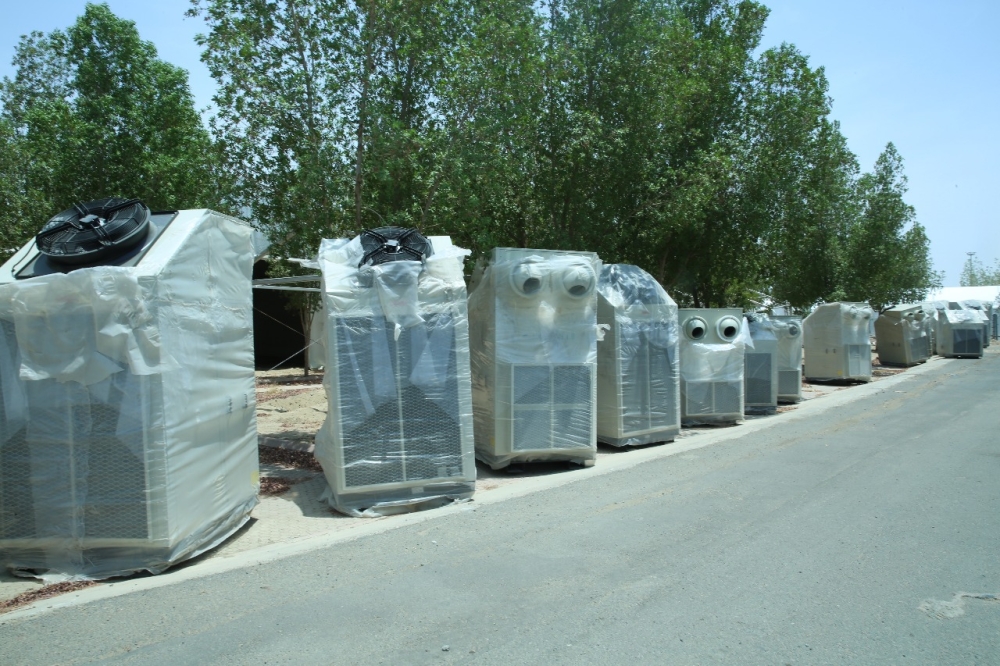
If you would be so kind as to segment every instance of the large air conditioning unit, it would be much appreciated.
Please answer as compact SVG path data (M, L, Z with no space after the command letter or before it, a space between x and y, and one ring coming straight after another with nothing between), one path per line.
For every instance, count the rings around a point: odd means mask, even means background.
M938 354L945 357L980 358L983 354L983 346L984 329L981 313L974 310L956 309L950 309L938 310L939 321L938 326Z
M748 334L744 334L744 320L740 309L726 308L722 309L679 309L681 371L680 377L682 422L686 424L732 424L744 420L744 353Z
M772 321L778 341L777 363L778 367L778 403L796 403L802 401L802 374L803 352L802 318L794 315L772 316Z
M589 466L596 458L597 281L602 265L595 253L508 248L495 248L490 263L469 298L476 456L496 470L517 462L566 460Z
M380 514L409 510L472 496L476 476L473 446L468 323L463 263L468 251L455 247L446 235L426 238L413 229L386 227L365 232L354 239L323 240L319 252L327 354L324 383L328 399L328 416L316 438L315 454L322 466L331 491L326 498L334 508L349 515Z
M876 348L880 362L884 365L910 366L925 362L931 356L931 340L927 330L926 321L930 316L921 305L914 304L896 306L885 311L875 320Z
M680 429L678 316L676 304L653 277L638 267L624 264L603 265L598 284L597 322L606 331L602 342L598 343L597 370L597 438L599 442L619 447L673 441Z
M101 199L59 213L0 269L0 560L10 568L50 580L114 577L144 570L156 573L218 545L246 522L257 502L258 476L251 293L252 229L241 221L207 210L152 212L137 200Z
M811 380L845 380L866 382L871 381L872 373L869 327L874 313L867 303L836 302L819 305L803 322L805 367L805 378Z
M744 314L748 324L752 347L745 349L744 389L745 393L744 407L747 414L774 414L777 409L779 393L778 338L774 324L766 314L753 312Z

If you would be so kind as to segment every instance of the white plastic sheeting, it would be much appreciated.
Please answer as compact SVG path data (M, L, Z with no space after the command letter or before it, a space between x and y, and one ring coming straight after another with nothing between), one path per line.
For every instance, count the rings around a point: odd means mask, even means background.
M358 268L364 253L360 239L323 240L319 252L327 354L324 382L329 404L328 416L316 438L315 454L322 466L329 485L328 502L337 510L352 516L375 516L414 510L472 496L476 477L472 433L472 403L470 383L468 318L463 262L469 251L453 246L447 236L432 236L433 253L422 262L408 260Z
M925 362L931 356L931 342L926 321L929 315L920 304L907 304L893 307L882 313L875 322L876 340L876 350L883 365L893 365L910 366Z
M680 374L682 422L686 425L711 424L734 424L744 421L744 377L746 348L753 345L748 326L740 309L679 309L680 339Z
M745 352L744 388L745 392L745 414L772 414L776 412L778 401L778 332L773 321L764 313L746 313L749 334L753 342L753 347Z
M837 380L870 381L872 376L869 328L874 312L867 303L835 302L819 305L803 322L805 366L805 378L812 380Z
M771 316L778 342L777 358L778 374L778 403L796 403L802 400L802 378L803 346L802 317L794 315Z
M476 456L497 470L514 462L565 460L591 465L596 458L596 378L598 329L596 284L602 265L595 253L506 248L495 248L492 259L469 298L471 341Z
M598 323L607 328L603 341L598 344L597 421L597 438L599 442L620 447L672 441L680 431L679 342L677 305L653 277L638 267L624 264L603 265L598 284Z
M252 324L252 229L241 221L209 211L179 211L135 268L101 266L16 280L13 273L34 256L31 243L0 268L0 558L10 569L50 581L108 578L144 570L156 573L216 546L244 525L257 501L258 476Z
M937 345L937 353L942 356L949 357L981 357L983 353L985 328L982 313L975 310L941 308L942 302L933 302L937 307L938 317L936 333Z

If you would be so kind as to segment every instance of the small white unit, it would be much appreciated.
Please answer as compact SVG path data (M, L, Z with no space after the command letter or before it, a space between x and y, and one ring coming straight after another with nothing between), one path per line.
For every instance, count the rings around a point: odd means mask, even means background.
M802 401L802 374L803 352L802 318L794 315L771 316L778 343L778 403L796 403Z
M676 304L653 277L638 267L624 264L604 265L598 283L598 322L605 330L604 340L598 344L597 389L597 438L599 442L619 447L673 441L680 429L678 321Z
M335 509L349 515L380 514L426 506L472 496L475 485L467 305L462 263L468 252L454 246L447 236L424 237L412 229L388 227L367 231L352 240L323 240L319 253L327 355L324 380L329 406L328 416L316 438L316 452L330 487L328 501Z
M205 209L153 213L136 201L104 198L61 213L0 269L0 559L4 565L52 580L108 578L145 570L156 573L218 545L243 525L257 502L258 476L251 291L252 228L238 220Z
M744 378L745 400L745 413L750 414L772 414L776 412L779 392L778 339L774 324L765 313L745 313L749 328L749 332L752 342L752 348L745 349L745 373Z
M945 357L966 358L982 358L984 348L983 339L985 332L981 313L975 310L949 309L938 309L938 354Z
M819 305L803 322L805 367L805 377L809 380L845 380L866 382L871 381L872 372L869 327L874 313L867 303L836 302Z
M497 470L516 462L565 460L591 466L596 457L597 280L602 266L595 253L509 248L495 248L490 263L469 298L476 456Z
M930 316L920 304L898 305L887 310L875 320L876 348L880 361L884 365L910 366L925 362L931 356L931 340L927 330L927 321Z
M723 309L679 309L681 374L681 399L682 421L686 424L731 424L741 422L744 417L744 323L741 309L727 308Z

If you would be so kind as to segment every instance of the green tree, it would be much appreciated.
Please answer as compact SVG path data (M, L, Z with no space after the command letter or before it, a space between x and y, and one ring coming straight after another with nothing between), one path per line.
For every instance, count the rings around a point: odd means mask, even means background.
M45 220L37 218L39 209L53 214L77 201L109 196L139 197L153 208L167 209L218 205L222 192L212 168L213 146L194 107L185 71L158 59L153 44L141 39L133 23L116 17L106 5L87 4L83 14L69 29L46 34L36 32L22 38L14 54L15 78L5 78L0 86L5 146L15 145L18 163L15 196L35 204L29 224L33 230ZM16 225L10 208L0 211L0 224L9 229Z
M847 243L840 281L846 300L867 301L879 311L895 304L921 300L930 289L941 286L940 276L933 271L929 255L929 242L923 227L917 222L914 208L903 200L908 185L901 157L893 144L889 143L876 162L873 172L864 174L858 181L857 189L861 212L848 231Z
M987 286L1000 285L1000 259L996 260L992 267L985 266L975 255L975 253L969 253L969 257L964 265L960 278L960 286Z

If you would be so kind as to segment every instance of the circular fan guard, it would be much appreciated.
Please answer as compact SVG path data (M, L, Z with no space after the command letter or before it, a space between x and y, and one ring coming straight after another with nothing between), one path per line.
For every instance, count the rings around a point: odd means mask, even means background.
M55 262L69 264L79 264L92 263L118 256L131 249L144 240L149 226L150 209L137 199L125 199L111 197L77 204L50 219L36 236L36 244L40 252Z
M365 253L359 264L359 268L365 264L376 265L390 262L407 260L414 261L421 261L433 253L432 246L429 240L413 228L389 227L384 227L375 229L363 231L360 237L363 249Z

